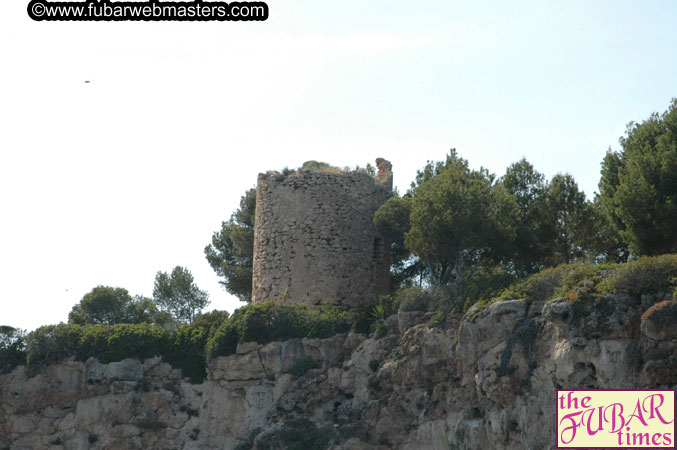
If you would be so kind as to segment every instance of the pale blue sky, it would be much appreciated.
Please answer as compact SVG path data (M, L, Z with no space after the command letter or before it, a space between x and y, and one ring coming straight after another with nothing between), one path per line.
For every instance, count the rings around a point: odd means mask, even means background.
M213 300L212 308L232 310L239 304L222 290L202 253L212 234L235 208L243 192L255 184L257 172L297 166L312 158L338 165L364 165L381 156L393 161L396 184L404 191L427 159L440 160L452 146L475 167L483 165L500 176L508 165L524 156L549 177L559 172L570 172L589 196L596 190L600 161L609 146L616 149L627 122L664 111L677 92L677 3L671 1L623 2L516 2L270 1L270 21L259 23L36 23L27 18L25 0L0 2L0 205L3 219L0 223L0 323L29 329L66 320L69 309L97 284L125 287L133 294L151 295L155 271L186 265Z

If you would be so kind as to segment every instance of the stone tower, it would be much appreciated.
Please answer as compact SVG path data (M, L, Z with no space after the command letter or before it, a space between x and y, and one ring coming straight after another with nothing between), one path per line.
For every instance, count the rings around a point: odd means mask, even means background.
M256 303L269 300L316 305L328 301L337 306L353 307L389 293L390 243L378 234L373 223L374 212L392 195L393 176L391 163L379 157L377 161L378 173L375 177L352 171L332 173L302 169L287 175L273 172L258 175L254 248L252 302Z

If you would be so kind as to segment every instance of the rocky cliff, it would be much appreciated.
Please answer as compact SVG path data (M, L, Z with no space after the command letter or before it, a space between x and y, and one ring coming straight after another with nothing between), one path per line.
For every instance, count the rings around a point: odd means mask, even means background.
M617 388L672 387L677 379L677 364L674 301L646 310L658 299L617 295L586 302L571 302L561 298L548 302L498 301L482 309L474 306L464 317L449 315L444 323L431 325L430 313L411 312L392 315L379 335L344 334L321 340L293 340L261 346L253 343L239 345L237 354L213 360L205 383L191 384L158 358L144 361L129 360L103 365L92 359L86 362L68 361L46 367L40 374L29 374L24 366L0 378L0 449L265 449L271 448L396 449L554 449L555 391L559 388Z

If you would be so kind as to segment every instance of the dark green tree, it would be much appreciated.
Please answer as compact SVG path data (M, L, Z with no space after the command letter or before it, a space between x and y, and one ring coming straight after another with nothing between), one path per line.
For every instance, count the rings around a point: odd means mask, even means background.
M15 367L26 363L26 331L8 326L0 326L0 374L10 373Z
M209 264L217 274L224 279L220 282L228 292L236 296L243 301L251 302L253 255L253 248L256 200L256 189L250 189L241 197L239 210L235 211L227 222L223 222L221 230L213 234L211 244L206 247L204 251Z
M156 319L160 319L157 307L150 299L140 296L132 297L126 289L103 286L97 286L84 296L78 304L74 305L69 315L69 323L80 324L101 324L108 325L126 323L153 323Z
M507 262L511 272L521 277L534 273L543 268L550 253L550 243L552 227L545 222L544 214L546 203L545 199L546 185L544 175L537 170L524 158L506 168L506 173L498 182L514 199L518 207L517 214L515 218L515 240L504 243L511 247L505 251L510 255Z
M510 224L513 205L503 190L495 190L492 185L493 177L485 169L470 170L467 161L457 155L453 148L444 162L428 163L425 168L417 173L416 183L412 185L411 198L410 230L405 235L405 246L425 262L432 283L440 287L453 282L457 287L483 263L501 259L502 250L498 243L511 238L510 234L514 232Z
M403 198L396 192L375 212L374 223L378 232L391 242L391 256L392 260L391 271L391 292L405 287L422 284L423 279L426 275L426 267L422 260L414 255L405 245L405 234L410 230L411 195L407 194Z
M550 233L552 237L551 242L551 253L548 261L549 265L554 266L563 263L570 263L584 257L588 241L593 229L594 222L590 205L586 200L585 195L579 188L572 176L568 174L558 174L552 178L545 191L545 221L552 226Z
M624 238L625 226L618 215L618 203L615 197L619 184L619 171L623 163L620 154L609 149L601 164L601 176L598 185L599 192L595 197L593 208L596 223L596 237L593 243L593 250L599 260L621 263L626 262L629 256L628 244Z
M200 290L194 282L194 279L190 271L177 265L170 274L160 271L156 274L153 293L153 298L156 304L164 311L170 312L179 323L190 323L199 312L209 304L208 296L207 292Z
M639 124L632 122L627 127L626 136L620 139L621 153L607 153L602 165L602 171L600 183L600 203L623 238L628 242L631 252L636 255L655 255L665 253L677 252L677 178L677 99L673 99L667 111L661 115L654 113L646 120Z

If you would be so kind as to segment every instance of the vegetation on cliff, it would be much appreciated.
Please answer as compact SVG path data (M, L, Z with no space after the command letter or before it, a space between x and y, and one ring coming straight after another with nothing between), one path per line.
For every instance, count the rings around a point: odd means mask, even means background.
M261 344L295 338L323 338L349 331L356 315L334 308L328 304L318 309L312 309L305 305L288 305L275 302L260 303L239 308L231 317L226 311L216 311L198 316L189 324L184 324L171 331L149 323L107 324L60 324L41 327L26 336L18 331L9 328L0 330L0 373L8 372L18 365L26 363L31 371L39 370L46 365L69 358L83 361L95 356L102 364L133 357L141 359L160 356L175 367L182 369L183 374L198 383L204 379L208 362L215 357L234 354L239 343L254 342Z
M620 294L636 298L647 296L652 303L673 299L677 290L677 253L677 210L677 98L663 115L654 114L643 123L630 123L619 152L608 152L602 163L599 193L593 201L587 200L570 174L558 174L548 181L525 158L511 165L500 178L482 168L474 170L453 149L443 162L430 162L420 171L408 192L401 196L396 193L377 212L373 221L378 230L393 243L392 294L386 298L369 300L361 309L349 311L326 305L318 309L272 302L242 307L231 316L225 311L196 315L206 304L206 295L195 286L189 271L178 267L170 274L158 272L154 298L132 297L125 289L99 286L83 297L69 314L69 323L42 327L29 334L9 327L0 327L0 372L7 372L26 361L31 369L71 356L82 360L95 356L104 363L130 357L142 358L159 355L197 382L203 378L209 359L234 353L238 344L251 341L262 343L293 338L324 337L350 330L366 332L382 329L388 316L397 312L426 311L437 313L436 323L447 313L467 311L473 304L485 305L503 297L531 302L562 298L575 305ZM204 253L227 290L245 300L250 300L254 218L256 191L246 191L238 209L215 235ZM308 170L333 170L324 163L310 162ZM668 304L659 304L651 314L660 314Z

